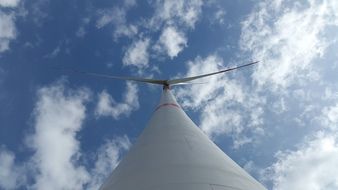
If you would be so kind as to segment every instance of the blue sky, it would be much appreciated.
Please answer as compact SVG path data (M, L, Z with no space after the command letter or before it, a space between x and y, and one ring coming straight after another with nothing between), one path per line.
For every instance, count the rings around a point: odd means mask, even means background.
M297 0L249 1L155 0L139 1L37 0L33 1L15 0L0 0L0 189L97 189L141 133L158 102L162 87L119 81L114 81L67 73L54 68L75 68L80 70L122 76L137 76L162 79L195 75L216 71L220 69L259 60L260 65L202 80L205 84L175 87L173 92L180 104L197 125L228 155L268 188L277 190L304 189L314 190L338 188L338 179L336 172L338 165L338 37L338 4L336 0Z

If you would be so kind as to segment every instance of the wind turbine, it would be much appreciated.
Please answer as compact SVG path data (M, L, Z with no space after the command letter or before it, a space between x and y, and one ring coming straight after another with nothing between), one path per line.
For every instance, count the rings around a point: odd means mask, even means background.
M101 187L100 190L265 190L263 186L246 172L230 158L207 137L193 122L182 109L175 99L170 90L171 85L185 84L190 81L201 78L227 72L258 63L257 61L251 63L207 74L179 79L165 80L147 79L131 77L121 77L78 71L75 72L98 77L127 80L162 85L163 91L159 104L155 110L147 126L139 138L109 177Z

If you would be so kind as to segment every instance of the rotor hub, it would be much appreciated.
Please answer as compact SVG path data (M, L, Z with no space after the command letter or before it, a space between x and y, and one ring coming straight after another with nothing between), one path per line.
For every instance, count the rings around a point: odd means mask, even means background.
M169 90L170 89L170 85L168 83L164 83L163 86L163 90Z

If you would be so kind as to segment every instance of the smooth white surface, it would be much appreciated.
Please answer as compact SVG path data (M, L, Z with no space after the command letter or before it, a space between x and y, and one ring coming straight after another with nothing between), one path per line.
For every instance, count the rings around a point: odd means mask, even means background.
M148 125L141 135L138 140L101 188L103 190L265 190L263 186L248 174L239 166L225 154L205 135L200 130L185 113L182 109L174 105L178 105L170 90L164 90L158 108L154 113Z

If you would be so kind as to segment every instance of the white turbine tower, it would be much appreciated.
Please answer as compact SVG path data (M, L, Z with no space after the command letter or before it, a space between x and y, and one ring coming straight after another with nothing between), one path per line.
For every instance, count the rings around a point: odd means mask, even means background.
M238 165L211 141L193 122L182 109L175 99L170 90L170 86L185 83L192 80L237 69L257 63L253 62L245 65L208 74L180 79L168 80L161 80L119 77L92 73L80 72L89 75L108 78L130 80L163 85L163 92L159 104L155 110L146 128L136 142L117 167L101 187L100 190L264 190L265 188Z

